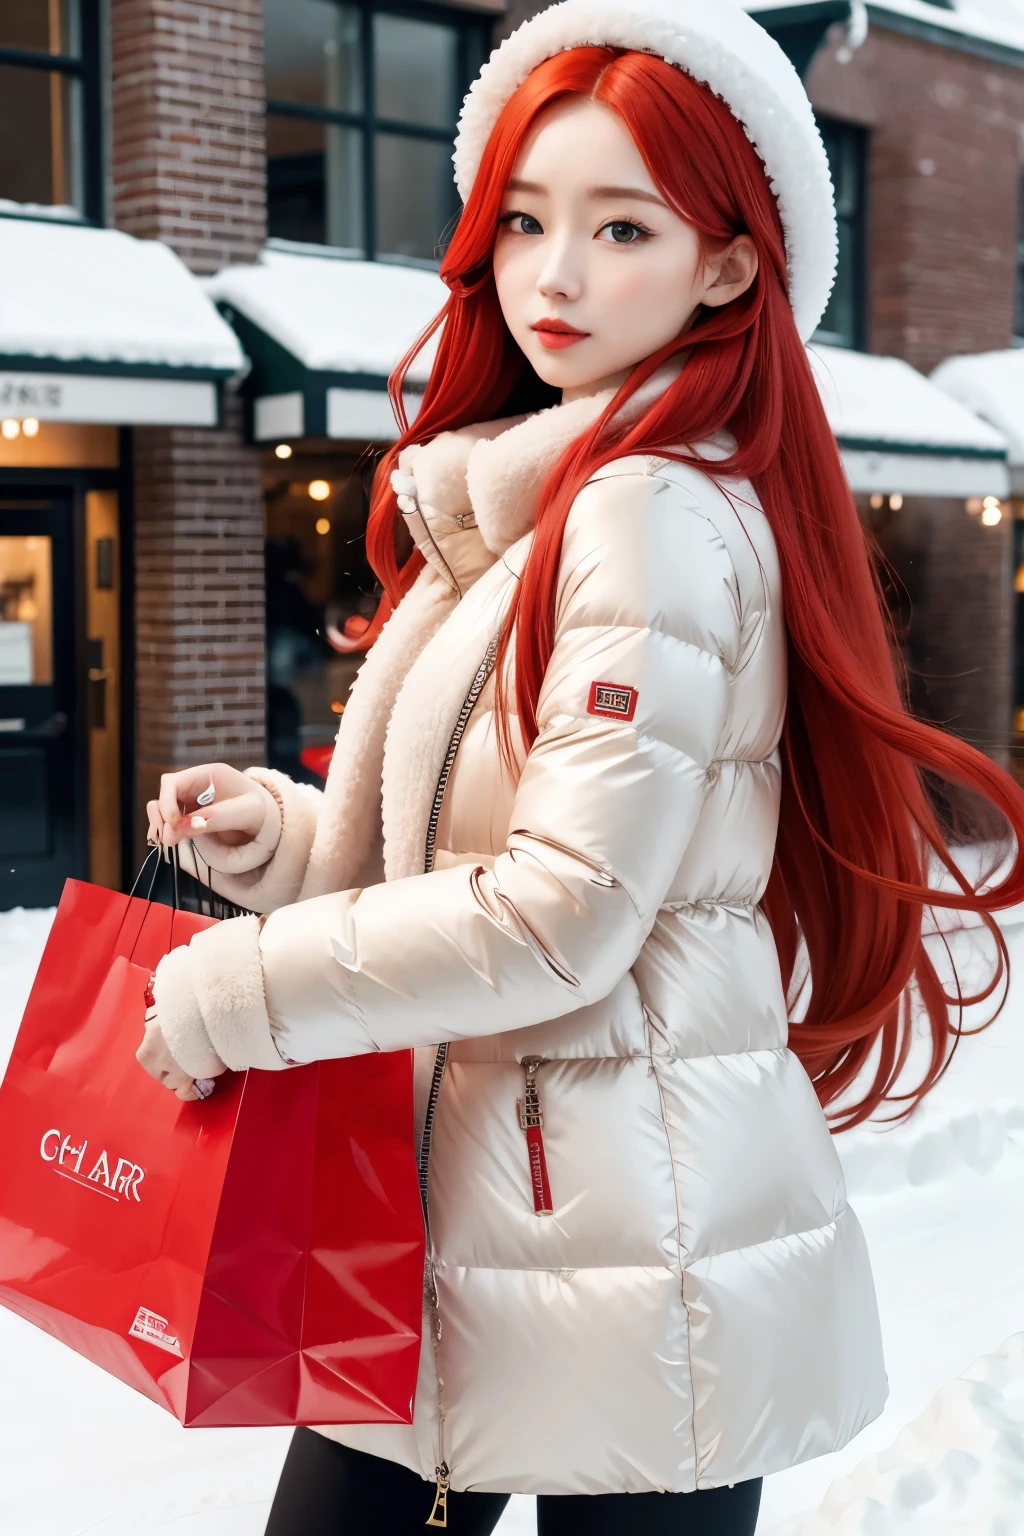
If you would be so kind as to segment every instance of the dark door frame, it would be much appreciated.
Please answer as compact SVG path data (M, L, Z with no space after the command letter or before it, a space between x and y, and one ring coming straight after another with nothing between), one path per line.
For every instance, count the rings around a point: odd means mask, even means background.
M84 592L81 571L80 500L66 482L49 488L29 487L14 477L0 486L0 537L42 537L50 545L50 627L53 666L48 678L27 689L17 682L1 688L5 717L24 713L19 729L11 729L2 748L3 760L17 777L20 789L8 780L5 794L27 793L31 799L4 807L14 825L24 826L26 816L37 831L23 847L15 830L13 844L5 839L4 867L0 876L1 905L49 906L57 901L65 877L84 878L88 872L88 826L83 816L87 786L83 773L88 740L84 710L85 696L79 686L79 631ZM36 786L42 797L32 814L32 786ZM48 847L42 841L43 817L49 832Z
M121 659L121 727L119 744L121 803L122 886L127 890L134 876L135 669L134 572L131 429L120 430L118 468L0 468L0 496L22 493L28 496L71 494L73 507L75 590L75 687L78 700L87 698L88 674L85 589L86 573L85 498L89 490L109 490L117 492L119 512ZM77 744L75 816L79 858L87 868L88 828L88 732L82 730Z

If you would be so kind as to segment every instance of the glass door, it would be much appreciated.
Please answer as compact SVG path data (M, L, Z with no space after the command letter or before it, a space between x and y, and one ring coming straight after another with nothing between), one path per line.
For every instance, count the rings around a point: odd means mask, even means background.
M36 907L56 904L67 876L83 874L78 832L81 823L76 762L79 727L75 697L75 578L73 502L68 496L14 497L0 495L0 910L19 905Z

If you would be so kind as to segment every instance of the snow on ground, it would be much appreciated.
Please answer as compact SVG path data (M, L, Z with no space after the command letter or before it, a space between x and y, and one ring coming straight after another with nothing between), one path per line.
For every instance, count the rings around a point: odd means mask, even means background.
M835 1481L816 1515L784 1526L794 1536L929 1536L938 1531L966 1536L1012 1536L1019 1530L1024 1500L1024 1332L1019 1332L938 1392L924 1413L901 1431L891 1448L865 1459L849 1477Z
M883 1414L843 1450L765 1479L758 1536L1011 1536L1024 1528L1024 1242L1020 1220L1024 1167L1024 913L1016 911L1003 922L1016 970L1010 1001L993 1029L960 1043L945 1077L906 1127L865 1126L838 1137L851 1200L866 1232L878 1292L891 1391ZM261 1536L291 1430L184 1430L167 1413L0 1307L0 1531L20 1536ZM18 910L0 915L0 1072L4 1067L49 925L50 914ZM536 1530L532 1499L513 1499L499 1527L499 1536L529 1536ZM974 972L980 962L976 934L953 936L958 961ZM922 1057L916 1046L908 1085Z

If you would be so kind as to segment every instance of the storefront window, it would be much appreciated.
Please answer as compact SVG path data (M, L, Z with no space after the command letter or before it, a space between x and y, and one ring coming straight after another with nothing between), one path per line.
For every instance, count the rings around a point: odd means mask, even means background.
M49 537L0 537L0 687L45 685L53 682L51 544Z
M63 207L98 221L100 216L98 21L98 0L4 0L0 7L0 200L9 203Z
M20 203L70 206L81 211L83 201L81 155L79 82L73 78L0 64L0 116L21 125L18 136L0 133L0 188L4 197Z
M365 558L365 531L372 464L352 456L307 451L283 461L268 453L263 464L266 517L266 622L268 763L304 782L321 783L354 678L364 652L337 649L367 624L378 604L375 578Z
M379 118L420 126L449 130L454 126L453 107L457 85L457 55L458 35L454 27L377 12L373 17L375 108Z
M5 0L0 9L0 47L21 49L76 57L80 48L77 7L72 0Z
M482 60L486 39L478 19L425 5L409 15L397 7L339 3L335 0L264 0L268 159L268 227L272 238L338 247L354 254L434 261L440 236L457 207L450 157L458 108L465 87Z
M815 340L861 349L864 342L865 240L865 192L866 133L856 125L819 117L818 122L828 157L835 195L839 245L836 281Z

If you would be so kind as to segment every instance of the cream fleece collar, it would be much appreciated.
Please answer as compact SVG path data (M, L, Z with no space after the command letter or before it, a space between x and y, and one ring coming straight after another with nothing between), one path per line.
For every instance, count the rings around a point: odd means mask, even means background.
M612 401L615 391L611 389L526 416L501 419L441 434L427 444L409 446L401 452L394 485L415 496L428 522L430 508L452 517L473 512L484 545L498 557L534 527L543 484L554 465L575 439L588 429ZM681 361L672 357L634 395L620 413L624 422L636 420L680 373Z

